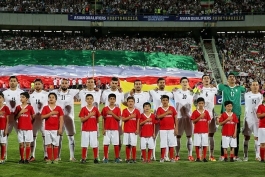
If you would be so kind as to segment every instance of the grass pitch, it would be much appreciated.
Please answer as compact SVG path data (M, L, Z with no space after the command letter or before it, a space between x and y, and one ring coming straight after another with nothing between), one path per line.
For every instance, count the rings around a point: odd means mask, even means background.
M253 176L257 177L265 175L265 163L260 163L255 161L254 142L253 137L251 137L249 148L249 162L236 162L232 163L228 162L213 162L203 163L189 162L187 158L186 139L183 135L181 146L181 160L175 163L165 162L166 163L153 162L150 164L143 164L138 158L138 163L134 164L127 164L123 162L119 164L115 164L113 161L114 157L114 153L113 146L110 146L110 163L106 164L101 163L97 164L93 164L93 152L91 148L88 149L88 164L80 164L79 161L81 158L81 133L80 122L78 116L80 108L80 105L75 105L75 121L77 133L75 136L76 147L75 156L78 162L74 163L69 162L68 138L64 135L62 153L62 161L58 164L47 165L43 160L43 151L41 134L39 133L37 141L36 157L36 161L29 164L18 164L19 154L17 136L14 131L12 133L9 138L8 153L8 161L4 164L0 165L0 177L13 177L17 176L24 177L30 176L41 177L100 177L114 176L117 177L129 177L133 176L140 177L150 177L161 176L168 177L175 176L189 177L187 176L205 177L212 176L219 177L228 176L232 177ZM220 126L215 135L215 157L218 158L220 153L220 141L221 137ZM103 148L102 144L103 140L103 136L101 134L99 138L100 146L100 157L102 160L103 154ZM242 146L243 135L240 135L240 157L243 157L243 144ZM156 156L158 160L160 156L159 142L156 149ZM121 155L123 161L125 157L125 148L123 145ZM138 145L137 150L137 157L139 158L140 154L140 150ZM215 108L218 113L220 112L220 106L216 106ZM241 121L243 120L243 114L242 112ZM193 154L195 158L195 152Z

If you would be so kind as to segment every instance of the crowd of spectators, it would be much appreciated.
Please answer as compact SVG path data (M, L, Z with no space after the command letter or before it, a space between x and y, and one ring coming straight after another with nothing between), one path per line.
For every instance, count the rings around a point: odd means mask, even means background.
M217 41L220 57L224 59L223 63L224 65L225 73L234 72L237 76L237 83L244 86L249 87L249 85L253 80L257 80L260 84L260 85L264 85L264 90L265 88L265 37L253 37L235 36L230 37L220 36Z
M201 0L0 0L0 11L21 13L47 13L70 14L85 14L96 15L100 14L109 15L138 15L145 14L172 15L190 15L219 14L231 15L240 14L259 14L265 12L265 4L264 0L214 0L214 5L205 7L201 5Z
M97 50L120 51L128 51L151 52L162 52L169 53L175 55L188 55L193 57L198 64L199 71L205 72L207 69L203 55L202 49L194 39L189 37L185 38L178 38L168 37L165 35L162 37L130 37L125 35L121 37L118 36L112 37L105 36L96 38L96 37L71 36L53 37L41 36L43 37L32 37L16 35L4 35L0 37L0 50L66 50Z

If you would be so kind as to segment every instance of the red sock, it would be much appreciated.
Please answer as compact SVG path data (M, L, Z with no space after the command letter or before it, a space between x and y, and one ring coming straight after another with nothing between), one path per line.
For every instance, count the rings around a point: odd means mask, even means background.
M47 147L47 151L48 159L51 160L52 160L52 148L51 147Z
M142 149L144 150L141 150L142 154L142 157L145 162L146 160L146 149ZM149 151L148 150L148 152L149 152Z
M265 148L261 147L260 148L260 154L261 160L264 160Z
M196 146L195 148L197 159L200 159L200 150L199 146Z
M20 147L20 154L21 160L24 160L24 147Z
M104 156L107 160L108 158L108 148L109 146L108 145L104 145Z
M53 149L53 154L54 160L58 158L58 146L54 146Z
M152 160L151 159L152 153L153 153L153 149L148 149L148 161Z
M170 159L173 159L174 157L174 147L169 147Z
M87 153L87 148L83 147L82 148L82 159L86 159Z
M98 158L97 157L98 149L98 147L94 148L93 149L94 159Z
M129 160L130 160L130 156L131 146L127 145L126 145L125 149L126 155L126 159Z
M29 160L31 149L31 147L26 147L26 159Z
M207 150L207 146L203 146L203 158L206 159Z
M224 154L224 158L227 158L227 154Z
M230 154L230 158L234 158L234 154Z
M5 155L6 147L7 146L1 146L1 160L3 160Z
M161 159L164 159L165 155L166 148L161 148Z
M114 145L115 157L115 158L119 158L119 153L120 149L119 145Z
M132 146L132 156L133 160L136 160L136 146Z

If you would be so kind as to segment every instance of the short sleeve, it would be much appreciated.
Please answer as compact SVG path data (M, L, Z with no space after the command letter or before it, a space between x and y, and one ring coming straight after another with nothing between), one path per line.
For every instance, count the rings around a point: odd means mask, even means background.
M85 107L83 107L80 112L79 115L80 119L82 117L85 117L84 108Z
M224 121L224 117L223 114L222 114L219 120L219 123Z
M222 91L224 90L225 86L224 84L220 84L217 86L217 90Z
M239 122L237 117L234 113L233 115L233 122L238 123Z
M124 110L123 108L122 115L120 116L124 117L127 117L126 111L126 107Z
M156 112L156 116L160 115L161 114L161 110L160 107L159 107Z
M173 117L175 118L177 115L177 113L174 107L172 107Z
M34 110L32 106L30 106L30 114L33 115L35 114Z
M98 109L96 109L96 114L97 120L100 116L100 113Z
M257 110L257 114L262 114L263 113L261 105L259 105Z
M21 110L20 106L18 106L15 108L14 115L18 115Z
M211 118L208 111L206 113L206 118L208 121L212 119Z
M117 112L116 116L120 117L121 116L121 112L120 108L116 107L117 108Z
M59 112L59 116L64 116L64 115L63 111L61 107L59 107L59 111L57 112Z
M194 111L193 112L191 116L191 120L193 120L197 119L196 110Z
M41 115L46 115L47 114L46 107L46 105L42 110Z
M141 118L141 114L139 110L137 108L137 117L135 118L140 119Z
M106 116L105 111L105 107L104 107L101 112L102 117L104 118Z
M10 115L11 113L10 114L10 110L6 105L5 107L5 113L6 115Z

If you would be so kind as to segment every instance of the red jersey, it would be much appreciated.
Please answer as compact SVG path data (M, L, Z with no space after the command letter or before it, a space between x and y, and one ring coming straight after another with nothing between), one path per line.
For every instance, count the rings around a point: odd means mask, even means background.
M27 106L23 109L27 109L27 112L24 113L19 116L21 117L18 117L18 123L17 128L21 130L33 130L32 121L32 115L34 115L35 114L32 106L30 105L25 105ZM22 109L21 105L18 105L15 110L15 115L18 115L19 113Z
M79 114L80 119L81 118L85 118L83 117L88 116L91 112L95 112L95 115L90 117L91 118L89 118L84 122L82 122L82 131L97 131L97 126L98 120L100 116L100 114L98 108L93 106L90 110L87 106L84 106L81 110Z
M165 109L161 107L158 108L156 114L158 115L156 116L163 114L169 110L173 111L172 112L172 114L167 115L161 119L158 120L160 120L159 122L160 126L160 130L170 130L175 128L175 117L177 114L177 113L174 107L170 106L166 109Z
M199 120L199 121L194 124L194 133L208 133L209 122L211 119L208 111L206 110L205 110L202 112L206 115L204 117ZM194 120L198 118L201 114L198 110L197 110L193 111L193 112L191 116L191 120Z
M122 117L127 118L125 117L129 117L131 114L135 114L136 115L135 118L132 118L124 122L124 132L127 133L135 133L137 129L137 122L140 118L141 115L139 110L135 108L134 109L131 113L127 107L126 109L124 109L122 113Z
M263 104L262 104L258 106L257 113L261 114L265 113L265 105ZM265 128L265 117L261 117L263 118L259 118L259 128Z
M238 122L238 118L237 118L236 114L232 113L232 120L227 122L224 124L223 125L222 132L222 136L233 136L235 131L235 127ZM228 117L228 116L227 112L223 112L225 113L222 113L221 118L220 116L219 122L221 122L225 121Z
M8 107L4 105L5 106L3 106L0 108L0 112L2 112L2 115L0 115L0 130L5 130L6 128L7 116L11 115L10 114L10 111Z
M56 105L57 106L53 109L49 107L51 106L48 105L44 106L41 114L41 115L45 115L48 114L53 111L57 111L59 113L55 115L52 115L48 118L45 119L45 130L57 130L59 129L60 117L64 115L63 111L61 107Z
M116 120L112 115L108 114L108 111L112 111L115 115L119 117L121 116L121 112L120 108L115 106L115 107L111 109L109 106L107 106L103 108L101 114L104 120L104 126L105 130L119 130L119 120Z
M142 113L140 119L140 123L146 120L147 119L151 118L152 120L151 122L147 122L139 128L141 128L140 138L141 137L152 137L154 133L154 124L156 123L155 116L152 112L148 117L146 114Z

